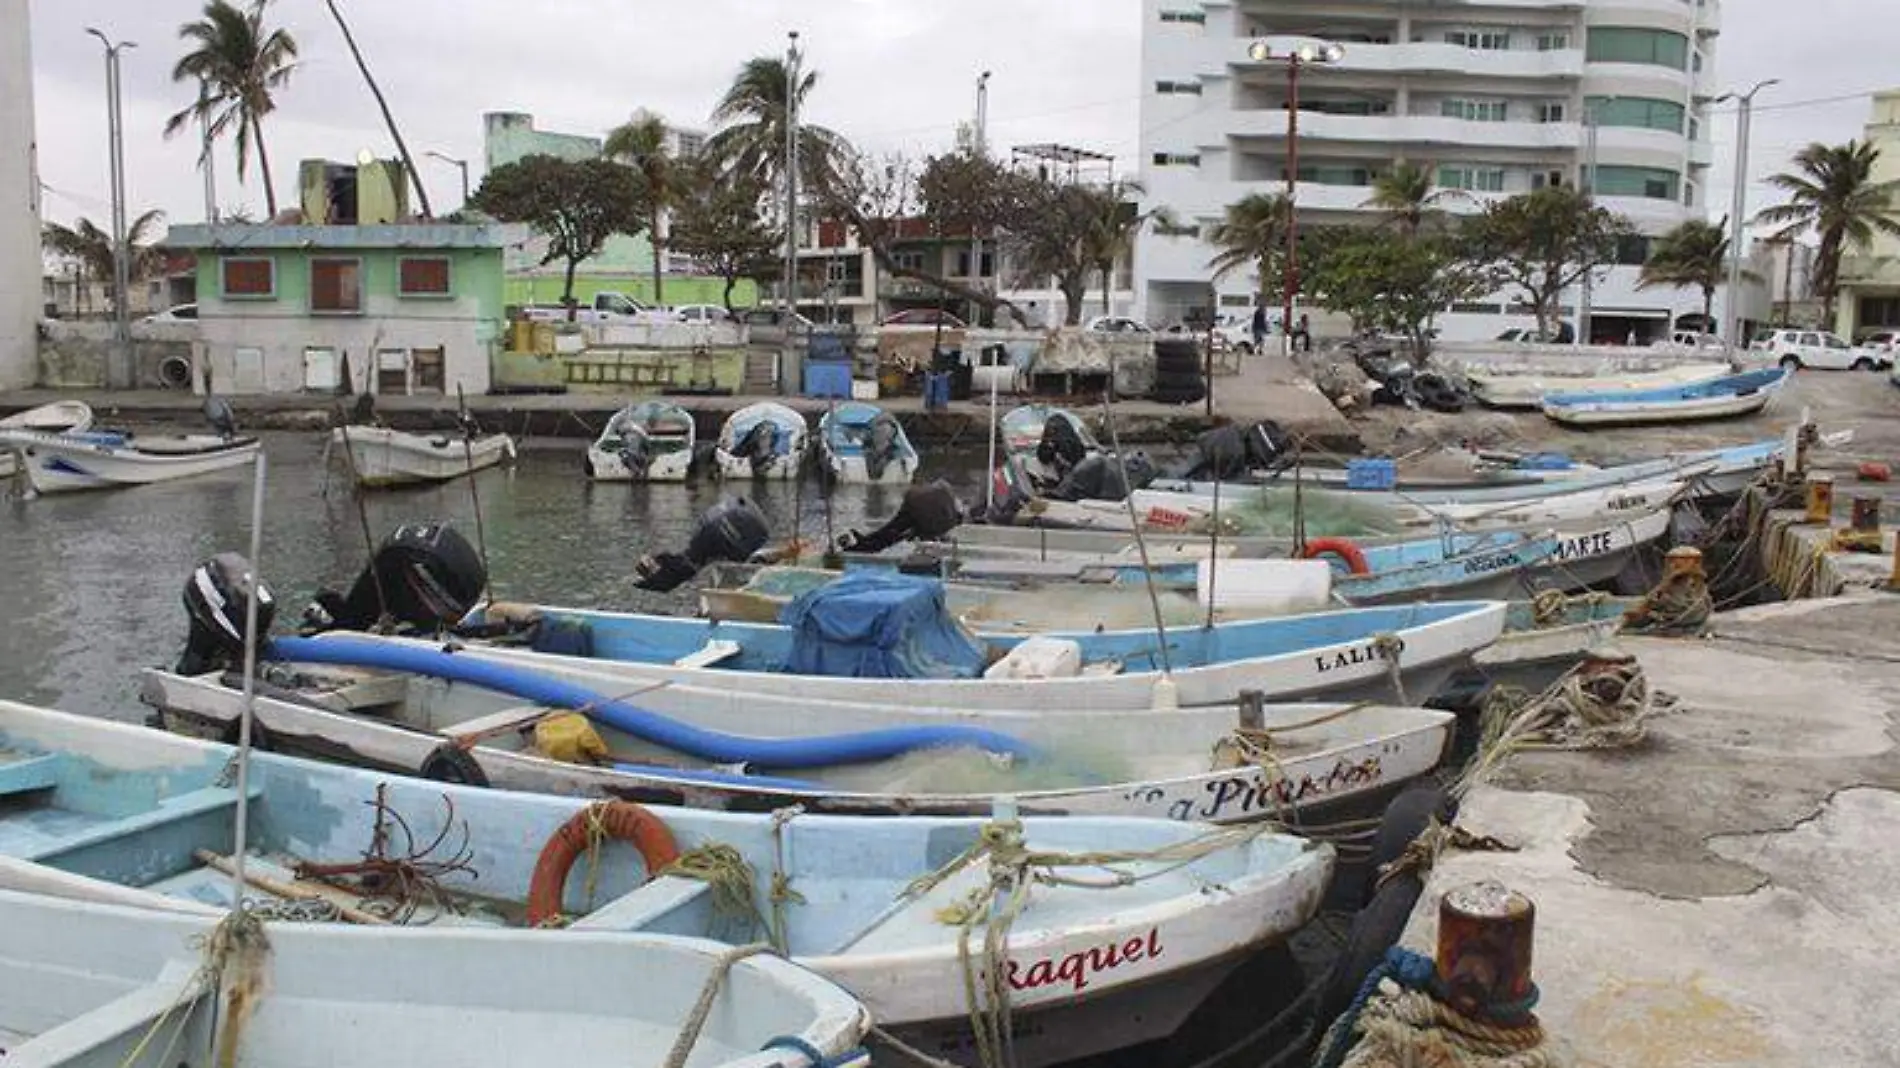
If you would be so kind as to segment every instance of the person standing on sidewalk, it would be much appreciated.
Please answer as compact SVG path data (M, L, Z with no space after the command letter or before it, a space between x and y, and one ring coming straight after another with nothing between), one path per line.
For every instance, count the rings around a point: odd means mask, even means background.
M1256 304L1251 321L1251 334L1253 342L1253 349L1256 354L1265 353L1265 343L1268 330L1268 321L1264 306Z
M1293 332L1293 341L1299 345L1301 351L1310 353L1312 349L1312 340L1308 315L1302 313L1297 321L1297 325Z

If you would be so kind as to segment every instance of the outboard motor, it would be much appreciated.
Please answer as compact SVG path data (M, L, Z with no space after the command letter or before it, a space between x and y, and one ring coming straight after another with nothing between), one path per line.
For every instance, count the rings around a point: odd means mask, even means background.
M317 593L316 602L304 611L305 630L368 630L386 618L415 630L434 631L454 626L478 602L487 585L487 571L478 551L449 524L418 524L401 526L385 538L346 595L327 590Z
M733 451L735 455L749 460L754 476L762 473L776 455L777 426L768 420L761 420L746 431L742 437L734 443Z
M1020 458L1008 457L991 475L993 487L987 509L982 514L982 522L994 525L1010 525L1032 498L1031 481Z
M1126 456L1126 478L1123 477L1123 463L1111 454L1094 453L1074 467L1048 495L1051 499L1066 501L1093 500L1118 501L1127 497L1132 490L1144 487L1155 478L1155 467L1145 453L1137 451Z
M867 475L874 480L880 479L889 463L897 458L897 443L902 430L895 416L888 412L881 412L869 423L865 443L865 455Z
M1244 476L1248 468L1248 436L1237 426L1230 424L1214 428L1199 435L1196 440L1197 460L1187 467L1181 477L1186 478L1204 477L1219 480L1233 479Z
M193 675L241 667L245 649L246 619L253 596L257 606L257 637L266 638L274 617L275 603L267 587L256 581L250 561L238 553L216 554L195 569L184 586L183 599L189 622L187 645L173 672L180 675Z
M1042 436L1035 451L1038 461L1058 478L1083 461L1089 451L1070 420L1052 416L1045 423Z
M766 519L754 503L743 496L720 501L701 516L683 553L663 553L644 556L636 563L637 588L661 592L670 591L691 580L707 564L720 561L744 562L766 545L770 535Z
M628 421L618 426L617 431L622 461L629 471L645 473L650 465L649 439L643 428Z
M1286 466L1293 461L1293 439L1278 423L1271 420L1264 420L1254 423L1245 434L1245 452L1248 466L1254 469L1274 471Z
M836 548L840 551L876 553L905 540L933 541L943 537L960 525L964 518L963 508L949 485L941 479L908 489L897 512L881 526L867 534L852 530L838 537Z
M204 402L202 410L205 417L216 434L227 441L236 436L238 427L234 410L225 398L215 395L208 395Z

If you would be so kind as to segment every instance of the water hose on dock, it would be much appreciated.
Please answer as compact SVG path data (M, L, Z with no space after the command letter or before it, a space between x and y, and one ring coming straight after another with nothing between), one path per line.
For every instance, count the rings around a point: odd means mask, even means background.
M371 668L421 675L481 687L549 706L581 712L593 720L643 740L708 762L782 769L802 769L877 762L932 748L973 748L1017 758L1034 755L1033 747L1006 734L962 725L895 727L847 734L802 738L762 738L728 734L695 727L527 667L456 654L440 648L349 636L317 638L277 637L264 647L263 656L280 661Z

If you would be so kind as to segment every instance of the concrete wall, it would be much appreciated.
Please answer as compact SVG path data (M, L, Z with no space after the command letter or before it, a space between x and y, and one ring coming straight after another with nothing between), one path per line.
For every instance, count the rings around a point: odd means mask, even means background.
M28 0L0 0L0 389L32 386L36 376L36 332L41 294L39 215Z
M37 348L37 383L45 388L104 389L107 383L106 365L114 346L112 323L101 321L78 322L47 321ZM131 324L136 389L177 388L166 376L191 367L199 327L189 323L135 323Z

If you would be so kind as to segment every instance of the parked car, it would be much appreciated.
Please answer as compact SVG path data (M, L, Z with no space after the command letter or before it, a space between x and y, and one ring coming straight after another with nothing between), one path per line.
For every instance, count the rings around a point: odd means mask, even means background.
M966 323L957 316L946 311L928 308L901 310L881 320L880 326L911 326L936 327L940 322L943 329L958 330L965 329Z
M1753 352L1764 355L1768 361L1785 367L1848 370L1869 370L1893 365L1893 354L1851 346L1831 332L1805 329L1771 329L1759 334L1750 346Z
M1896 352L1900 352L1900 330L1886 329L1867 334L1861 340L1859 347L1878 354L1891 365Z
M676 305L670 309L673 317L682 322L701 324L711 324L731 322L735 317L722 305L701 304Z
M1719 352L1727 350L1724 342L1715 334L1678 330L1673 332L1667 341L1662 343L1665 347L1698 352Z
M1088 332L1126 334L1153 334L1152 329L1141 321L1125 316L1097 316L1087 322L1085 328Z
M598 324L627 324L643 322L664 322L670 320L670 312L663 309L654 309L623 293L604 291L595 294L591 301L579 302L572 319L576 322ZM526 306L522 310L523 317L533 321L558 322L569 320L568 308L559 304Z
M1525 344L1571 344L1576 340L1575 328L1568 322L1559 322L1554 327L1546 329L1541 335L1535 327L1507 329L1499 334L1495 341Z
M185 322L195 322L199 319L197 303L187 303L173 306L163 311L146 316L140 321L156 323Z

